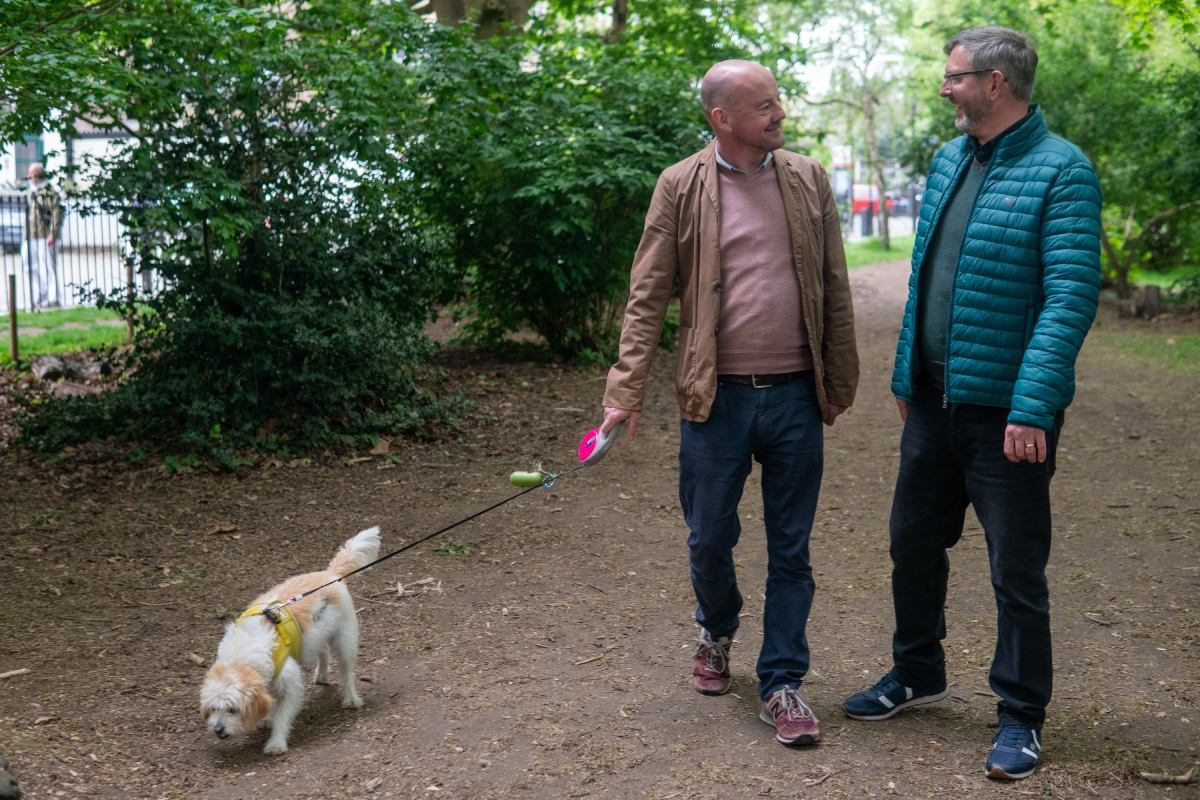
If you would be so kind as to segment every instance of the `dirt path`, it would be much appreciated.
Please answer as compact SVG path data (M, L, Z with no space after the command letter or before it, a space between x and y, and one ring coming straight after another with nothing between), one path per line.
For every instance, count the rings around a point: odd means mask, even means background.
M1183 773L1200 759L1200 442L1196 379L1141 367L1102 344L1122 329L1106 317L1082 354L1078 400L1067 419L1055 488L1057 538L1051 566L1057 677L1042 769L1019 785L993 785L981 773L995 709L986 678L995 629L983 539L975 522L954 552L948 615L951 698L934 707L876 724L847 721L837 704L886 669L891 622L886 519L897 460L898 420L887 387L907 269L896 263L853 272L864 379L856 407L827 436L826 477L813 545L818 591L810 627L814 666L803 691L823 723L824 743L809 749L784 749L757 718L753 664L759 643L765 553L756 473L743 506L745 529L737 563L747 602L734 658L735 690L720 699L698 696L686 680L695 629L682 526L676 495L678 419L664 357L635 442L621 442L605 462L537 491L352 580L363 625L360 680L367 707L355 713L338 708L336 687L312 689L285 756L265 758L260 735L240 744L211 739L198 715L197 688L227 618L260 591L290 573L323 567L342 540L368 524L382 524L385 550L425 534L512 493L506 475L540 460L553 471L570 465L576 440L597 416L602 379L541 364L455 358L449 372L478 405L459 442L396 446L392 453L347 463L278 465L243 477L35 472L8 459L0 479L0 560L7 589L0 598L0 673L26 667L30 673L0 680L0 747L30 798L729 798L733 797L910 798L1197 798L1200 786L1153 786L1138 771ZM397 580L414 593L396 596Z

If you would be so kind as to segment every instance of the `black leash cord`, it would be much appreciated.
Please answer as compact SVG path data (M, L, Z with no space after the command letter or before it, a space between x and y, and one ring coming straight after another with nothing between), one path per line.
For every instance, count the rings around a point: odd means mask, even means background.
M283 601L267 607L261 612L277 624L278 609L292 604L328 586L338 582L429 540L439 535L479 517L507 503L539 488L549 488L559 479L576 471L587 464L581 463L569 470L558 475L548 474L543 483L525 489L470 515L448 525L349 572L345 575Z

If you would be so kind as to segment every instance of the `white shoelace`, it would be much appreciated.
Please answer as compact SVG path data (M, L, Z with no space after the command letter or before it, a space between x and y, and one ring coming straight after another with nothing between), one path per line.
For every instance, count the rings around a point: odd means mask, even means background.
M696 657L703 652L706 656L706 669L712 672L719 674L723 673L727 667L728 663L728 658L724 647L715 641L706 639L702 639L697 643Z
M797 690L793 688L784 688L773 695L770 702L770 706L773 714L776 710L776 706L782 706L782 713L790 720L815 719L815 715L801 697Z

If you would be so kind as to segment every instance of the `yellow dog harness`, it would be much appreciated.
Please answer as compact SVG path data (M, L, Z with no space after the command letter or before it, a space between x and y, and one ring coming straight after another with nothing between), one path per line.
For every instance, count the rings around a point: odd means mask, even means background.
M246 610L239 619L262 615L274 624L277 638L272 654L275 668L274 676L278 676L289 656L299 662L301 655L302 635L298 624L294 616L287 606L276 604L274 605L254 605Z

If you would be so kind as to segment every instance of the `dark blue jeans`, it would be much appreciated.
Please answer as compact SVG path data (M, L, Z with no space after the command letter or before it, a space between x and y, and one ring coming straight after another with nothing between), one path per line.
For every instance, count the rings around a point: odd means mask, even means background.
M1044 463L1008 462L1002 451L1008 409L962 404L943 408L941 389L921 380L917 386L902 435L899 471L890 520L893 595L896 619L892 654L900 681L915 688L938 686L945 681L945 660L941 641L946 635L944 610L949 572L948 550L961 538L966 507L971 503L984 529L997 612L997 641L990 672L990 687L1001 698L997 708L1001 724L1015 723L1041 727L1051 695L1052 667L1048 588L1045 573L1051 544L1050 480L1055 470L1055 451L1063 420L1061 411L1052 431L1047 432L1048 457Z
M737 511L753 457L761 466L768 563L763 626L763 642L757 666L760 696L765 699L784 686L799 687L810 665L806 626L815 587L809 556L809 540L819 492L823 466L823 429L812 375L764 390L737 384L719 384L709 419L704 423L681 422L680 501L690 532L688 541L691 578L698 603L696 619L714 638L735 633L743 600L737 584L732 551L742 531Z

